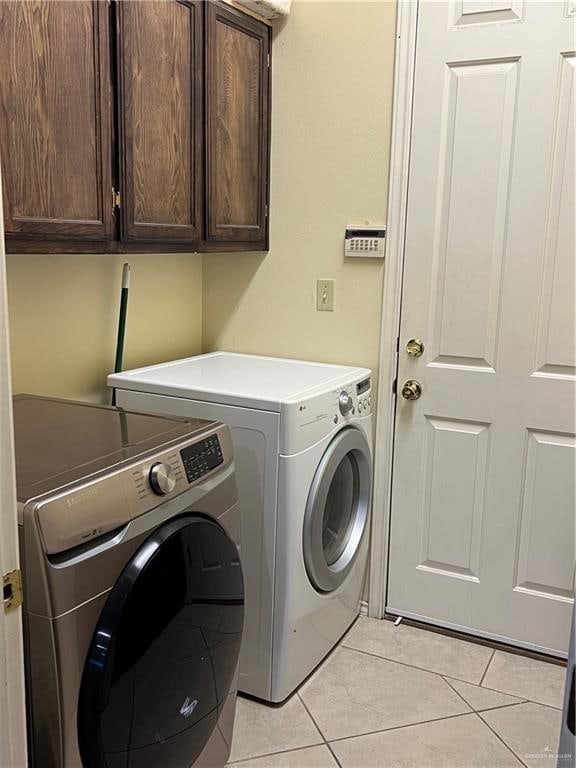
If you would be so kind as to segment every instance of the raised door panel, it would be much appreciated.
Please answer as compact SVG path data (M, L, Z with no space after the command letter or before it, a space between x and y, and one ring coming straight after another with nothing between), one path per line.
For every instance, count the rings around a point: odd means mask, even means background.
M267 238L267 197L269 130L269 28L256 20L214 2L206 5L207 17L206 174L207 224L206 241L211 242L249 243L256 247L265 247Z
M431 358L434 366L466 367L477 370L495 371L500 307L499 302L508 222L507 218L518 72L518 60L485 60L467 64L454 64L446 67L443 98L440 172L437 191L438 212L433 255L433 281ZM483 227L470 227L471 212Z
M0 2L0 155L3 163L5 227L7 234L42 239L106 240L112 237L113 225L111 189L111 142L108 3L89 0L49 1Z
M158 2L123 2L119 4L118 37L119 60L121 185L122 237L127 240L190 242L197 241L200 236L202 209L201 201L202 129L202 24L200 3L162 0Z
M576 440L574 435L533 430L527 430L524 450L522 486L516 545L514 590L536 598L543 595L556 600L571 601L574 593L574 564L575 560L574 517L575 480L574 473Z
M489 424L467 421L428 417L426 421L423 472L424 480L421 497L420 553L416 568L445 577L460 578L478 582L480 578L480 550L485 507L486 476L488 467L489 439Z
M558 379L574 380L576 372L576 335L574 305L574 287L576 280L576 269L574 255L575 231L575 181L574 176L575 160L574 137L575 133L574 110L574 72L576 64L576 56L572 53L560 55L558 96L554 122L554 135L547 203L545 241L543 252L543 266L538 311L538 319L534 375ZM566 307L570 308L570 321L566 322Z

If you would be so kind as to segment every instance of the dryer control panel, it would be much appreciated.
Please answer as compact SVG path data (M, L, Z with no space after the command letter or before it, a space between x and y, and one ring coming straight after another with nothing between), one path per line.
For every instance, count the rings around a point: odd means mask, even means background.
M360 414L369 412L371 405L371 378L367 378L356 384L356 393L358 413Z
M333 413L332 420L334 424L349 420L350 418L369 414L371 410L371 379L368 377L360 381L341 389L335 390L332 395L333 399Z
M356 377L348 380L328 391L312 395L304 400L297 400L285 408L282 415L282 428L280 432L280 454L285 455L295 453L304 449L333 431L359 419L370 418L372 411L371 373L367 368Z
M223 463L223 456L219 440L217 435L213 435L208 438L199 442L195 443L180 451L180 454L188 482L192 483L218 466Z
M107 474L103 474L70 491L66 490L39 503L31 502L30 507L36 514L46 554L56 554L86 543L120 527L157 506L188 490L192 484L204 482L204 478L232 463L233 451L228 426L214 422L203 435L179 441L174 445Z

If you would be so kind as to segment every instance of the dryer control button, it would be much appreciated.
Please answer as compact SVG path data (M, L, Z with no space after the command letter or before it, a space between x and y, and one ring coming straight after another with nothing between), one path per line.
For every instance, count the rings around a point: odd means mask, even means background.
M149 480L152 490L158 495L166 495L173 491L176 485L176 481L174 469L168 464L159 462L152 466L149 473Z

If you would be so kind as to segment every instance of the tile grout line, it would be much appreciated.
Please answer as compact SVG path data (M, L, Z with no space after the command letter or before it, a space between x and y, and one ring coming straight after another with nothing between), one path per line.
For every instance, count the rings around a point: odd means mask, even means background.
M293 747L286 749L273 751L273 752L254 755L241 758L232 762L228 762L225 767L238 765L248 761L257 760L261 758L285 754L293 752L302 751L308 749L314 749L312 748L323 746L322 742L314 744L297 747Z
M388 733L394 731L420 726L420 725L436 723L452 719L471 716L476 714L478 714L471 710L469 711L423 721L405 724L377 730L332 739L329 743L331 744L353 739L374 735L381 733Z
M520 696L514 693L484 686L482 686L482 690L515 697L521 699L523 703L532 703L562 712L562 707L558 707L550 704ZM478 687L477 685L461 679L448 675L444 675L445 678L449 680L454 680L460 682L469 684Z
M479 683L473 683L468 680L466 680L431 670L424 667L418 667L411 664L371 652L345 645L342 645L341 648L370 656L374 658L397 664L438 676L442 678L449 678L472 686L480 687ZM524 702L529 702L537 704L557 710L562 711L562 707L558 707L549 704L545 704L540 701L529 699L524 699ZM514 694L485 686L481 689L506 695L515 696ZM517 696L517 698L522 698Z
M491 655L481 679L479 685L479 687L481 687L487 674L489 668L495 655L496 651L496 649L494 649Z
M297 696L305 710L315 726L329 751L332 755L337 764L338 768L342 768L341 764L319 726L308 707L300 694L300 691L297 691Z
M390 657L380 655L373 652L360 649L349 646L342 646L344 649L360 653L382 660L401 665L409 668L414 669L438 676L443 677L442 673L422 667L416 666L407 662L398 660ZM472 683L468 680L465 680L447 675L453 679L472 685L479 685L476 683Z
M401 725L337 738L329 741L323 735L310 712L306 706L298 693L297 695L317 729L323 741L320 743L291 748L282 750L245 757L226 765L232 766L241 764L251 760L305 750L320 746L326 746L339 767L342 768L341 764L333 749L332 745L344 741L400 730L416 727L422 725L437 723L447 720L476 715L486 726L519 761L524 768L527 768L526 764L520 758L485 721L481 716L481 713L473 710L448 716ZM518 706L518 704L508 706Z
M498 706L489 707L485 707L481 709L473 710L479 714L485 712L491 712L497 710L514 707L522 705L529 703L536 703L526 700L520 700L520 701L502 705ZM546 706L544 705L538 705L541 706Z
M342 765L335 752L333 748L329 742L326 742L326 745L336 764L339 768L342 768Z
M525 764L502 739L481 716L481 712L492 711L499 709L509 708L531 702L523 701L479 711L473 709L469 703L445 680L446 684L457 694L470 709L470 711L422 721L365 732L337 738L331 740L327 740L301 696L298 690L295 695L300 701L316 728L323 743L312 744L248 756L227 764L232 766L260 758L290 753L325 745L333 757L339 768L343 768L333 749L332 744L353 739L414 727L421 725L436 723L451 719L473 715L478 715L483 723L489 728L506 747L521 763L526 768Z
M480 709L476 709L471 703L467 701L461 693L451 684L449 679L442 677L445 681L454 692L471 708L473 712L479 714L480 712L491 711L522 705L528 703L533 703L522 699L516 702L509 703L491 707L487 707ZM487 689L483 688L483 690L491 690Z
M231 766L251 760L299 751L325 745L337 764L338 768L343 768L331 744L354 739L414 727L421 725L441 722L446 720L478 714L471 706L441 675L436 675L442 678L447 686L469 707L469 711L432 719L399 725L351 735L328 740L323 733L311 712L301 696L300 691L296 691L296 697L301 703L312 722L316 728L323 743L313 744L249 756L227 764ZM522 701L511 705L507 705L491 709L499 709L514 706L527 702ZM491 731L490 726L486 724Z
M465 704L474 712L476 712L476 710L472 706L462 695L462 694L453 687L447 679L442 676L442 678L446 684L456 695L460 697Z
M528 768L527 764L522 759L504 740L491 726L482 716L481 713L476 713L480 719L486 726L499 740L511 753L520 763L524 768Z

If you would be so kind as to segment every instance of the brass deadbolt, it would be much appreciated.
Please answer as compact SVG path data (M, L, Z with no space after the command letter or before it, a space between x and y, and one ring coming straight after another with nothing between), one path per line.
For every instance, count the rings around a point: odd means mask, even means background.
M411 357L419 357L423 354L424 350L424 345L421 339L413 338L408 341L406 346L406 350L407 354Z

